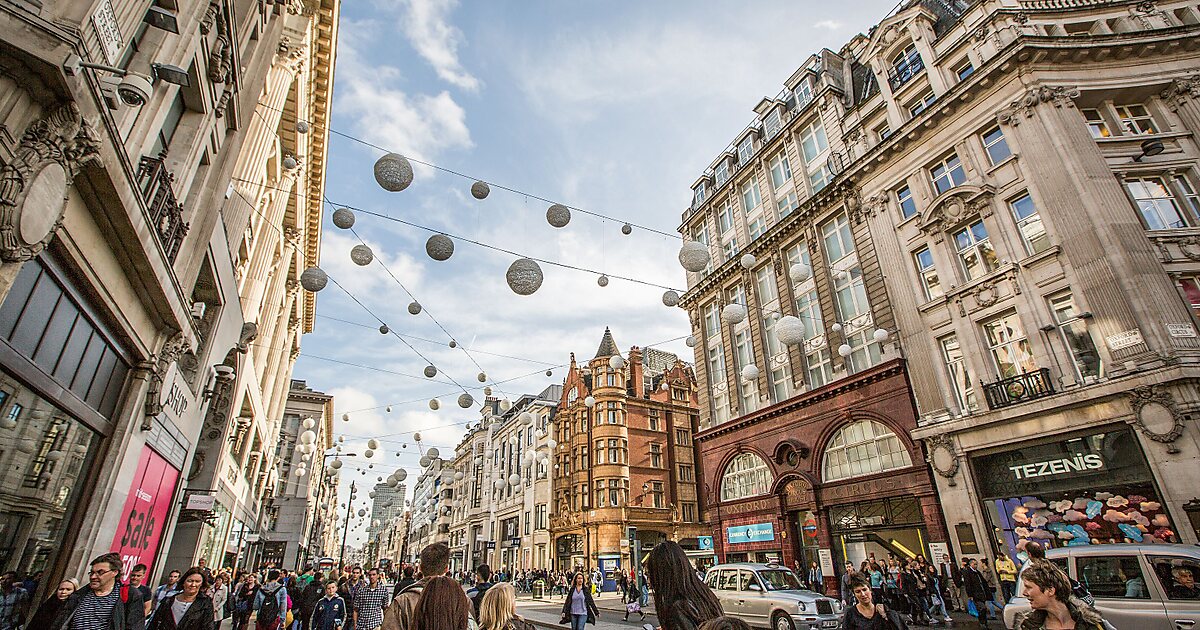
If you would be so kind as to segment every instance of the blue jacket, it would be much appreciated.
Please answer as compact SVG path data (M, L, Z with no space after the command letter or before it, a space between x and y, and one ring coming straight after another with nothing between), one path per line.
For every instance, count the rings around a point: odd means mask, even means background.
M286 623L286 614L288 610L287 600L288 601L287 589L280 583L276 581L267 584L260 588L256 596L254 604L254 610L260 610L266 597L271 596L275 597L278 603L279 615L282 623ZM273 586L274 590L269 590Z
M311 630L336 630L345 624L347 616L346 605L340 596L335 595L331 598L323 596L317 603L313 611L310 624Z

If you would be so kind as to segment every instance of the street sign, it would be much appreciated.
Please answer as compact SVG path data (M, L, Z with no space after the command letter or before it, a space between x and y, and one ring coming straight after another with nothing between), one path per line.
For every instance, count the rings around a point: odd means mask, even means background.
M714 536L698 536L698 545L700 550L712 550L714 545Z
M485 543L485 548L488 549L495 549L497 544L493 541L489 541Z

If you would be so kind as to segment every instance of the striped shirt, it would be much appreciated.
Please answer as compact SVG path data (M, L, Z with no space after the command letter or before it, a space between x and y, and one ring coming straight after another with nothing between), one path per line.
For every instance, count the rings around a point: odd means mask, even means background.
M361 630L373 630L383 624L383 611L391 599L391 591L381 583L374 588L367 585L359 588L354 597L354 608L358 616L355 628Z
M114 587L110 593L104 596L97 596L94 591L89 590L87 594L83 597L72 617L69 626L70 630L103 630L109 627L115 606L120 597L119 588Z

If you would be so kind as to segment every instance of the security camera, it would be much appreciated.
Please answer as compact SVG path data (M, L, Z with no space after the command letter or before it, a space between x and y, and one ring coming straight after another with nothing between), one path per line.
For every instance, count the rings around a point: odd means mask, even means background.
M151 97L153 90L152 82L148 76L128 72L122 79L117 87L117 93L123 103L132 107L139 107L145 104Z

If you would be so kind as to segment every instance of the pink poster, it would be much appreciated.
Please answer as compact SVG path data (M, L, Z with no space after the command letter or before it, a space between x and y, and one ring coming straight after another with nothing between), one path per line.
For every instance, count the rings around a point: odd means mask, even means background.
M155 558L166 520L170 513L175 485L180 473L148 446L144 445L130 493L124 506L111 549L121 554L123 561L123 575L127 575L138 564L145 564L153 572Z

